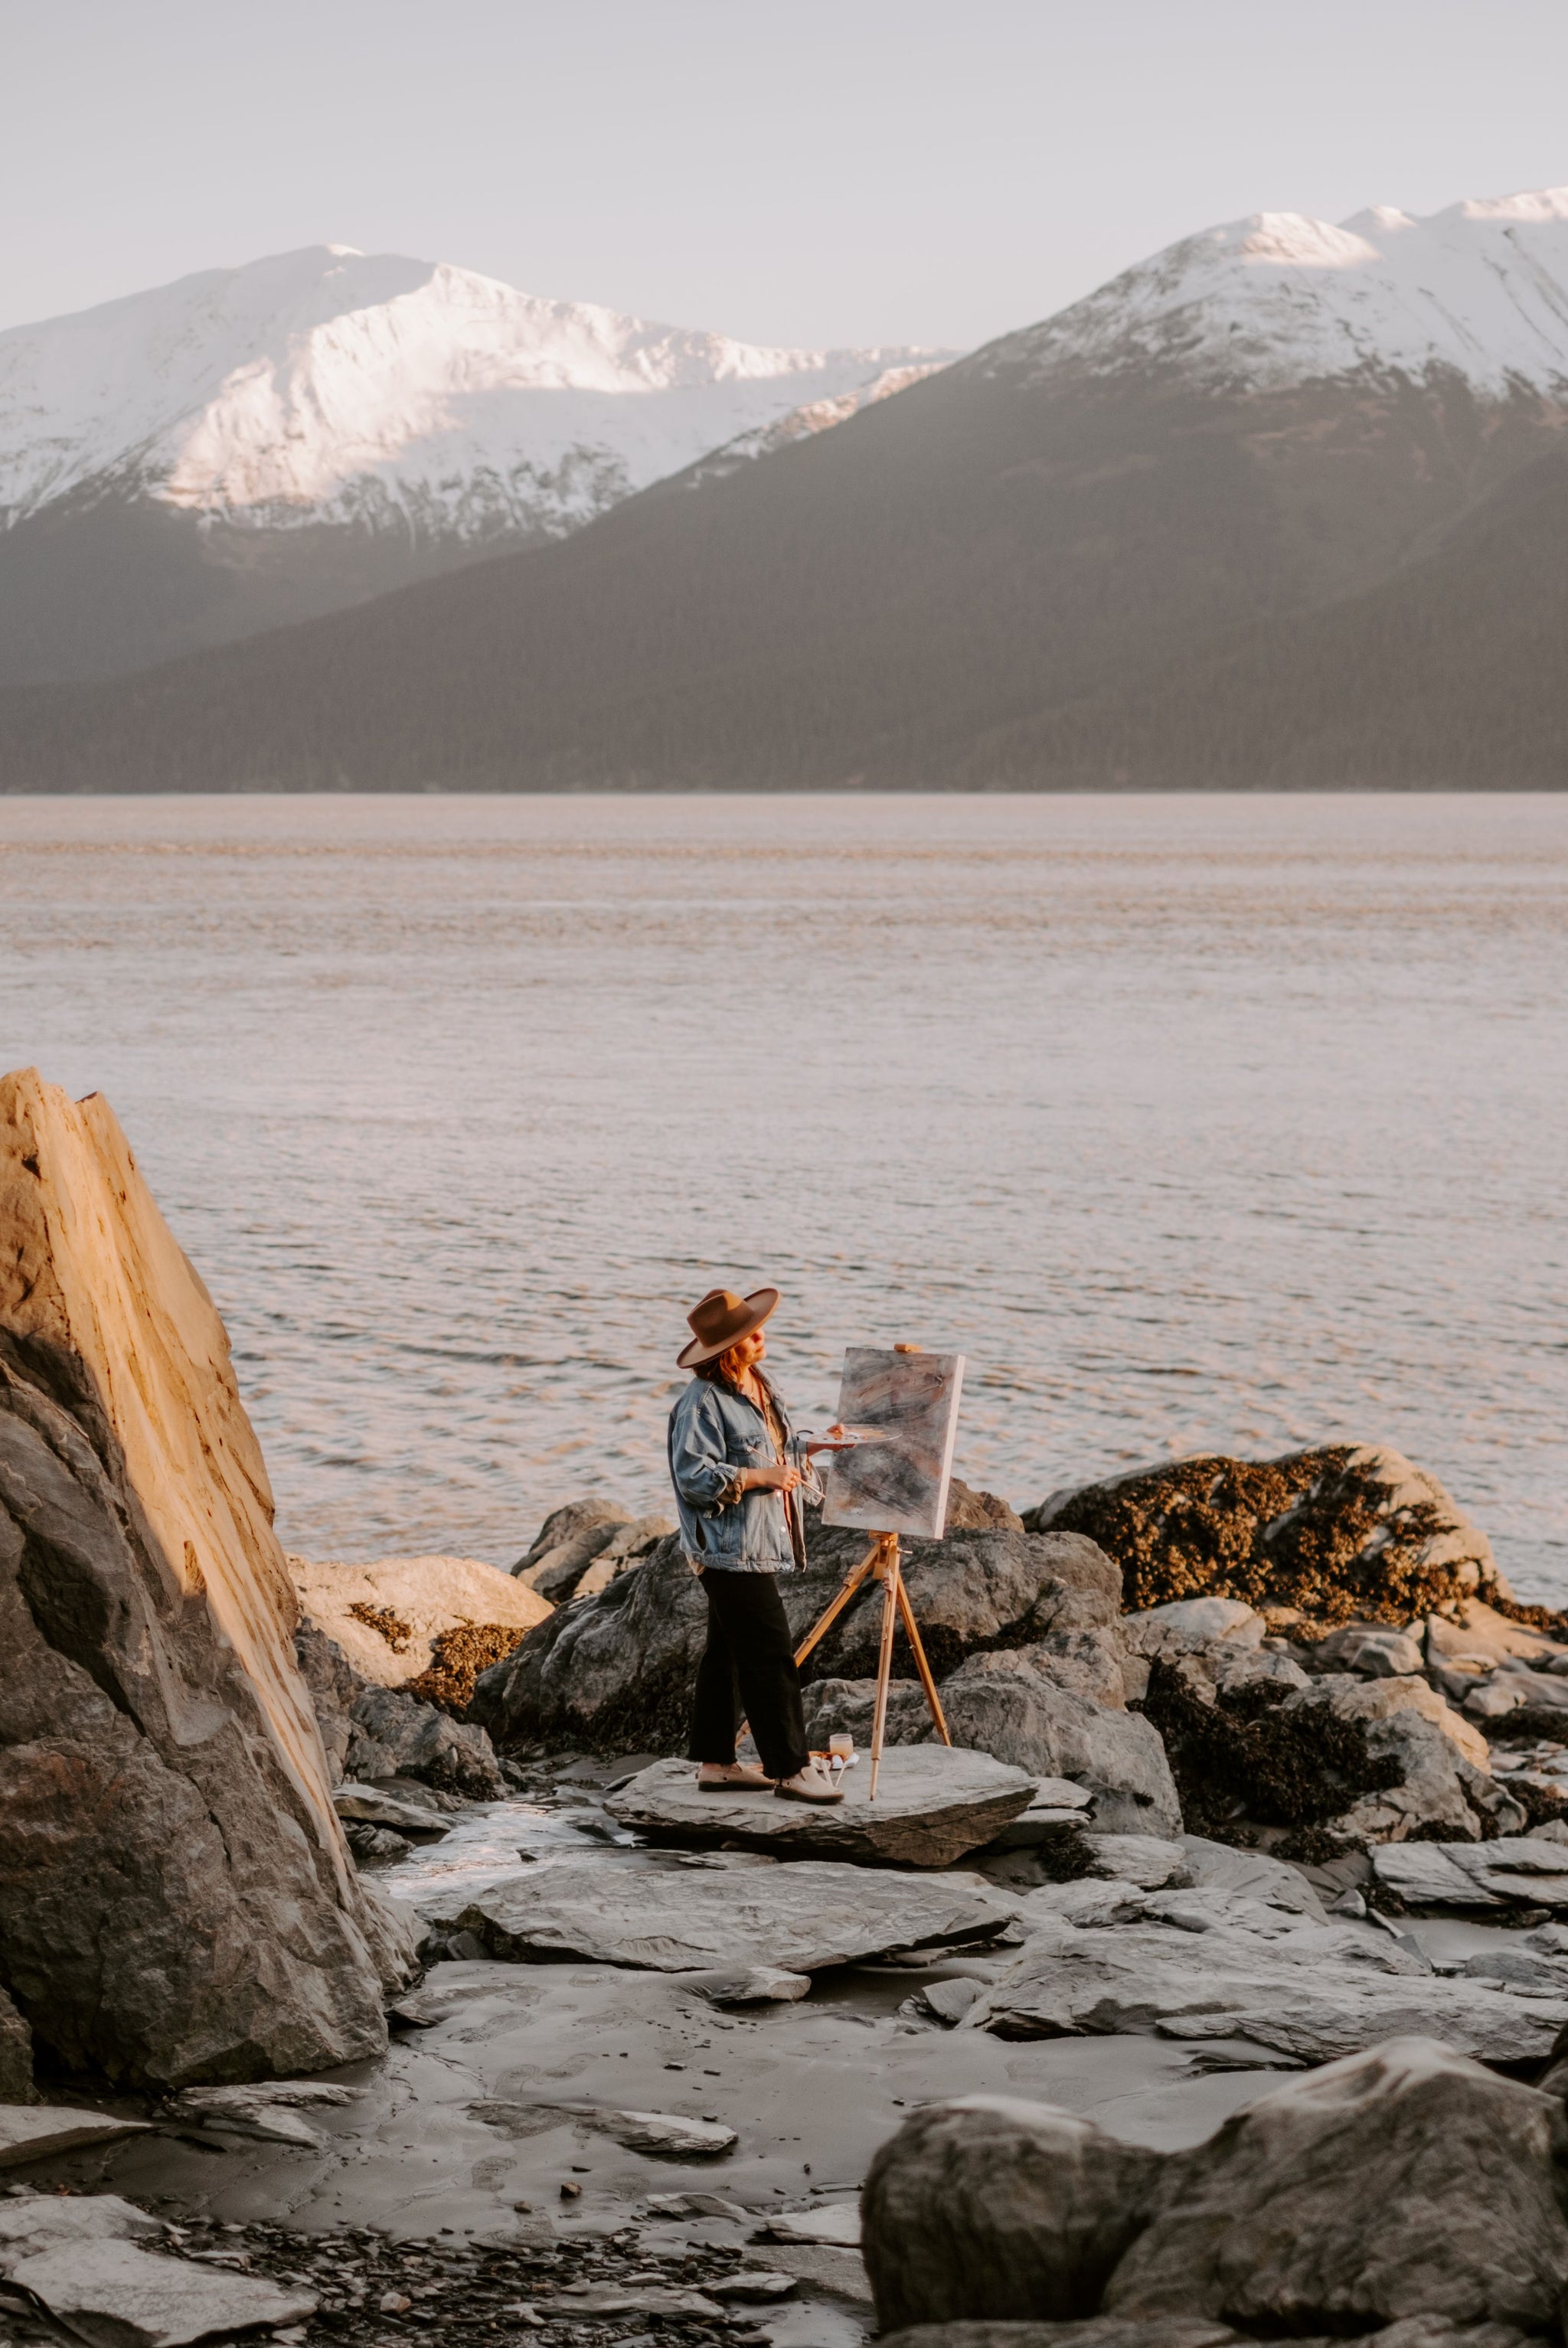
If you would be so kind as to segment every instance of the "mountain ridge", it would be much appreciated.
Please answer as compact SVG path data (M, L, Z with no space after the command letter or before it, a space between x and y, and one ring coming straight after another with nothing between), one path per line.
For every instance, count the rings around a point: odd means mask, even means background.
M53 674L88 674L128 664L122 650L100 659L51 614L83 587L106 540L134 528L170 562L207 575L219 635L293 617L315 613L501 546L563 535L655 479L728 447L741 458L774 432L826 429L952 355L905 347L795 351L625 316L601 306L534 297L455 265L325 245L203 273L80 313L0 332L0 613L14 650L8 675L51 673L49 641L62 645ZM130 664L188 649L191 602L176 590L165 643L131 630ZM55 583L61 558L71 567L63 592Z
M1182 241L1063 313L993 343L818 435L773 441L751 462L699 458L567 536L296 627L92 691L0 697L0 778L6 788L1122 788L1134 777L1239 788L1265 771L1297 786L1439 782L1485 764L1458 706L1445 739L1417 723L1426 639L1487 698L1460 636L1472 626L1530 706L1488 719L1548 781L1558 773L1556 666L1506 658L1511 627L1538 646L1568 620L1568 588L1522 484L1539 478L1551 511L1568 414L1568 198L1554 192L1448 209L1424 247L1419 224L1385 211L1341 231L1274 214ZM1243 297L1269 327L1267 367L1229 331ZM1537 609L1509 620L1511 533ZM1355 657L1355 614L1365 608L1388 661ZM1290 708L1296 748L1279 738L1278 709ZM1385 321L1387 348L1368 345L1368 318ZM1471 287L1473 316L1453 306L1456 285Z

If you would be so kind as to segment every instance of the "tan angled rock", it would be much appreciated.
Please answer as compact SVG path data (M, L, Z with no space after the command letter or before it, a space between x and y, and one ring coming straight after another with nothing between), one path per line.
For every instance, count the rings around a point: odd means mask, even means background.
M463 1628L516 1633L511 1644L553 1612L550 1601L501 1569L476 1560L436 1555L384 1558L366 1563L308 1560L290 1553L285 1561L304 1617L337 1644L359 1675L380 1685L398 1688L430 1669L441 1634Z
M226 1332L209 1293L163 1221L109 1105L96 1094L78 1104L29 1069L0 1079L0 1977L40 2039L69 2064L153 2082L257 2076L335 2065L385 2044L380 1991L406 1961L403 1933L355 1875L330 1799L325 1756L292 1645L298 1604L273 1526L273 1501L261 1451L236 1390Z

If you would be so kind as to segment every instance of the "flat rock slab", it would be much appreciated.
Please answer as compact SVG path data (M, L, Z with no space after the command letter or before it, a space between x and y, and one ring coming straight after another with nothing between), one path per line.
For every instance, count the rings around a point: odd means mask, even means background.
M858 2247L861 2240L861 2215L858 2203L844 2202L805 2211L771 2213L760 2230L758 2239L772 2242L850 2249Z
M1107 1931L1058 1923L1035 1930L1017 1962L961 2018L959 2030L981 2027L1007 2039L1150 2032L1180 2039L1241 2038L1313 2065L1332 2061L1398 2036L1438 2038L1458 2052L1493 2063L1544 2060L1568 2018L1568 1997L1517 1994L1471 1981L1381 1972L1370 1962L1324 1960L1320 1933L1308 1931L1272 1941L1220 1924L1199 1931L1136 1922Z
M739 1973L700 1984L701 1992L712 2003L723 2007L737 2007L767 2003L796 2003L810 1993L810 1976L760 1965Z
M994 1838L989 1849L996 1852L1036 1847L1046 1841L1052 1841L1088 1825L1092 1810L1092 1796L1073 1781L1054 1776L1037 1781L1029 1805Z
M174 2348L256 2327L289 2324L313 2314L318 2302L313 2291L284 2289L268 2281L148 2252L123 2240L98 2240L55 2247L17 2261L10 2268L10 2281L31 2293L93 2348Z
M819 1807L761 1793L708 1793L699 1789L690 1762L664 1760L643 1771L604 1804L612 1817L658 1843L688 1848L720 1845L793 1857L942 1869L988 1842L1029 1807L1036 1790L1035 1779L977 1751L937 1746L892 1746L883 1753L875 1803L869 1800L870 1756L842 1775L843 1804Z
M1014 1910L980 1877L882 1874L851 1865L803 1860L796 1864L714 1870L560 1865L501 1881L481 1892L442 1925L472 1932L491 1957L530 1962L580 1959L661 1972L770 1965L802 1974L921 1947L991 1940L1009 1924Z
M653 2283L619 2286L609 2284L578 2284L562 2286L554 2303L562 2315L591 2317L644 2314L693 2318L720 2318L724 2311L717 2302L700 2291L674 2285Z
M332 1801L340 1820L384 1827L404 1834L433 1839L445 1836L449 1830L449 1821L425 1804L395 1796L371 1786L347 1781L334 1788Z
M769 2268L781 2268L799 2282L867 2309L872 2305L872 2289L858 2247L794 2241L755 2246L743 2252L743 2260L766 2260Z
M728 2280L708 2286L712 2296L725 2302L732 2301L766 2302L780 2301L795 2295L798 2290L798 2279L792 2274L755 2268L742 2270Z
M51 2249L99 2239L151 2240L163 2236L164 2224L129 2200L114 2194L67 2195L13 2188L0 2203L0 2273L8 2275L16 2261Z
M104 2142L146 2130L147 2123L113 2117L98 2112L44 2106L0 2106L0 2168L11 2168L86 2146Z
M172 2117L212 2132L318 2150L324 2141L318 2132L299 2116L297 2106L344 2106L357 2099L361 2089L313 2081L284 2081L257 2085L222 2085L187 2089L173 2099L169 2108Z
M1395 1843L1375 1847L1371 1854L1375 1875L1410 1905L1446 1908L1542 1907L1568 1910L1568 1846L1538 1838L1501 1838L1484 1843Z
M716 2157L731 2149L738 2140L738 2132L726 2125L677 2114L622 2111L608 2115L601 2124L615 2139L629 2149L674 2156Z
M1370 1854L1376 1879L1390 1888L1410 1906L1495 1910L1502 1904L1491 1892L1454 1862L1442 1845L1405 1841L1375 1847Z

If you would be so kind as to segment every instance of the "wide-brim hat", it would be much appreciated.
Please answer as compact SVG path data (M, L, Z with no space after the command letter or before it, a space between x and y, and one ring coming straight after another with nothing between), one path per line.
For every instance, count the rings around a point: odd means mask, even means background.
M711 1290L686 1315L695 1335L677 1356L677 1366L692 1369L722 1354L762 1325L773 1313L780 1301L780 1291L768 1285L744 1297L724 1289Z

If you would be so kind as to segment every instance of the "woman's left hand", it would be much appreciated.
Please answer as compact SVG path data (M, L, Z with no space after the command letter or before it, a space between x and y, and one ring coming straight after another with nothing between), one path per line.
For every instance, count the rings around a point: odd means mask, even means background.
M744 1471L744 1489L772 1489L786 1493L792 1492L801 1482L799 1470L781 1463L775 1465L750 1468Z

